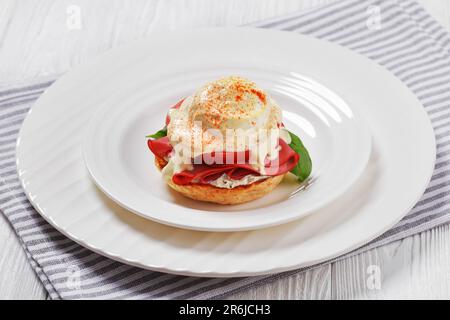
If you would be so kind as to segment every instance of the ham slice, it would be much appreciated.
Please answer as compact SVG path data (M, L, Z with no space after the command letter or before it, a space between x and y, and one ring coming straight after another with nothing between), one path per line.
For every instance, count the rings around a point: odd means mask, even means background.
M182 185L193 183L205 184L218 178L226 173L232 179L239 180L249 174L256 175L260 175L260 172L248 163L249 159L249 152L247 151L243 156L235 153L230 156L229 152L223 152L215 154L211 154L207 159L222 159L217 161L209 161L207 165L203 160L201 164L193 164L193 170L186 170L175 174L172 179L175 184ZM265 165L265 175L270 176L277 176L288 172L296 166L299 160L299 155L293 149L289 147L284 140L279 139L280 150L278 159L271 161L267 161ZM151 151L157 156L161 158L165 158L169 156L172 148L167 137L148 141L148 145ZM227 163L226 159L232 159L237 160L245 159L245 163Z

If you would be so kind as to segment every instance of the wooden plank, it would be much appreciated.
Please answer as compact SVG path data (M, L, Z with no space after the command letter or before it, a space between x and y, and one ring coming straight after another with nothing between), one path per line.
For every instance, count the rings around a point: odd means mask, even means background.
M102 0L93 2L77 0L69 2L50 0L41 0L24 3L12 0L5 0L0 2L0 82L14 81L52 74L59 74L84 61L110 48L163 29L187 28L207 26L239 25L313 6L331 0L282 1L276 0L226 1L148 1ZM29 265L21 248L3 217L0 221L0 248L0 289L0 298L6 299L21 298L45 299L45 291ZM302 275L288 281L292 292L296 281L303 282L308 280L309 275ZM81 24L80 28L70 20L71 15L76 14L77 6L80 11ZM285 281L268 292L268 297L274 292L282 291Z

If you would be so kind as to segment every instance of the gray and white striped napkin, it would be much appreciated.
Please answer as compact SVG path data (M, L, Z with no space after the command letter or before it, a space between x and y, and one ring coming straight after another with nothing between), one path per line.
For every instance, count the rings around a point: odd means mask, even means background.
M437 161L432 180L424 195L411 212L393 228L372 242L346 256L354 254L428 229L450 221L450 36L417 2L410 0L345 0L303 13L296 13L283 17L262 22L254 25L264 28L272 28L308 34L339 44L366 56L388 69L405 83L418 97L431 118L435 130L437 145ZM15 145L18 132L25 115L36 99L53 82L49 80L10 86L0 86L0 208L15 230L32 265L48 291L51 298L58 299L94 298L113 299L129 298L134 299L147 299L158 298L177 299L190 298L194 299L219 298L236 291L303 271L297 270L280 274L246 278L210 279L170 275L144 270L114 261L92 252L67 238L54 229L32 208L20 186L15 167Z

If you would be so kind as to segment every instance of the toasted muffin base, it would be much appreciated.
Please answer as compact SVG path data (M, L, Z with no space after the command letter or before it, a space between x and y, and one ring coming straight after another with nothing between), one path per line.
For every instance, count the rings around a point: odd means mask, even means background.
M171 179L167 181L168 185L173 189L186 197L196 200L215 203L219 204L230 205L243 203L255 200L262 197L270 192L277 187L284 177L284 174L278 176L270 177L266 179L252 183L252 184L229 189L216 187L212 185L200 184L176 185ZM157 157L155 159L155 164L159 170L163 169L167 163L164 159Z

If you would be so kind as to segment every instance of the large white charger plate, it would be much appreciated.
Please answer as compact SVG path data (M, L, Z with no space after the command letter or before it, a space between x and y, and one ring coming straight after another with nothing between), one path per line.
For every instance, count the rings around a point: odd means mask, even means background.
M17 167L22 184L29 199L42 216L60 231L81 244L99 253L123 262L158 271L197 276L243 276L278 272L314 264L337 256L364 244L378 236L398 222L413 206L425 190L433 170L436 151L433 131L424 109L412 93L397 79L378 65L339 46L297 34L267 30L226 28L200 30L159 34L131 45L112 50L88 64L76 68L61 78L44 93L28 115L20 132L17 150ZM356 106L365 119L372 135L372 151L367 168L353 186L337 200L308 216L284 225L253 231L235 232L210 232L186 230L160 224L131 213L113 202L93 184L84 164L81 145L91 118L98 108L115 102L117 97L138 92L155 85L158 75L165 75L167 63L180 72L173 74L173 85L177 84L179 74L208 72L217 68L235 70L257 70L262 74L291 78L297 75L315 80L331 89L350 106Z
M344 193L362 173L369 159L371 148L371 139L367 124L355 113L359 106L350 106L332 91L315 81L294 72L256 68L247 62L245 67L236 68L226 67L226 59L220 64L215 61L209 64L204 59L210 53L201 49L203 54L185 55L183 66L167 62L162 70L157 71L166 49L161 49L159 58L150 58L145 61L145 70L151 70L152 77L142 72L133 76L134 87L114 94L114 100L104 104L91 120L83 145L84 156L88 170L100 189L112 199L129 210L158 222L189 229L208 231L236 231L249 230L272 226L297 219L324 206ZM255 81L277 101L283 110L283 122L288 129L301 137L313 160L313 171L309 179L301 185L293 175L288 175L275 190L263 198L241 205L226 206L191 200L182 196L168 187L154 163L154 156L148 149L146 135L163 127L168 108L206 82L231 74L244 76ZM112 79L107 84L112 88L122 85ZM198 70L197 64L202 64L202 69Z

